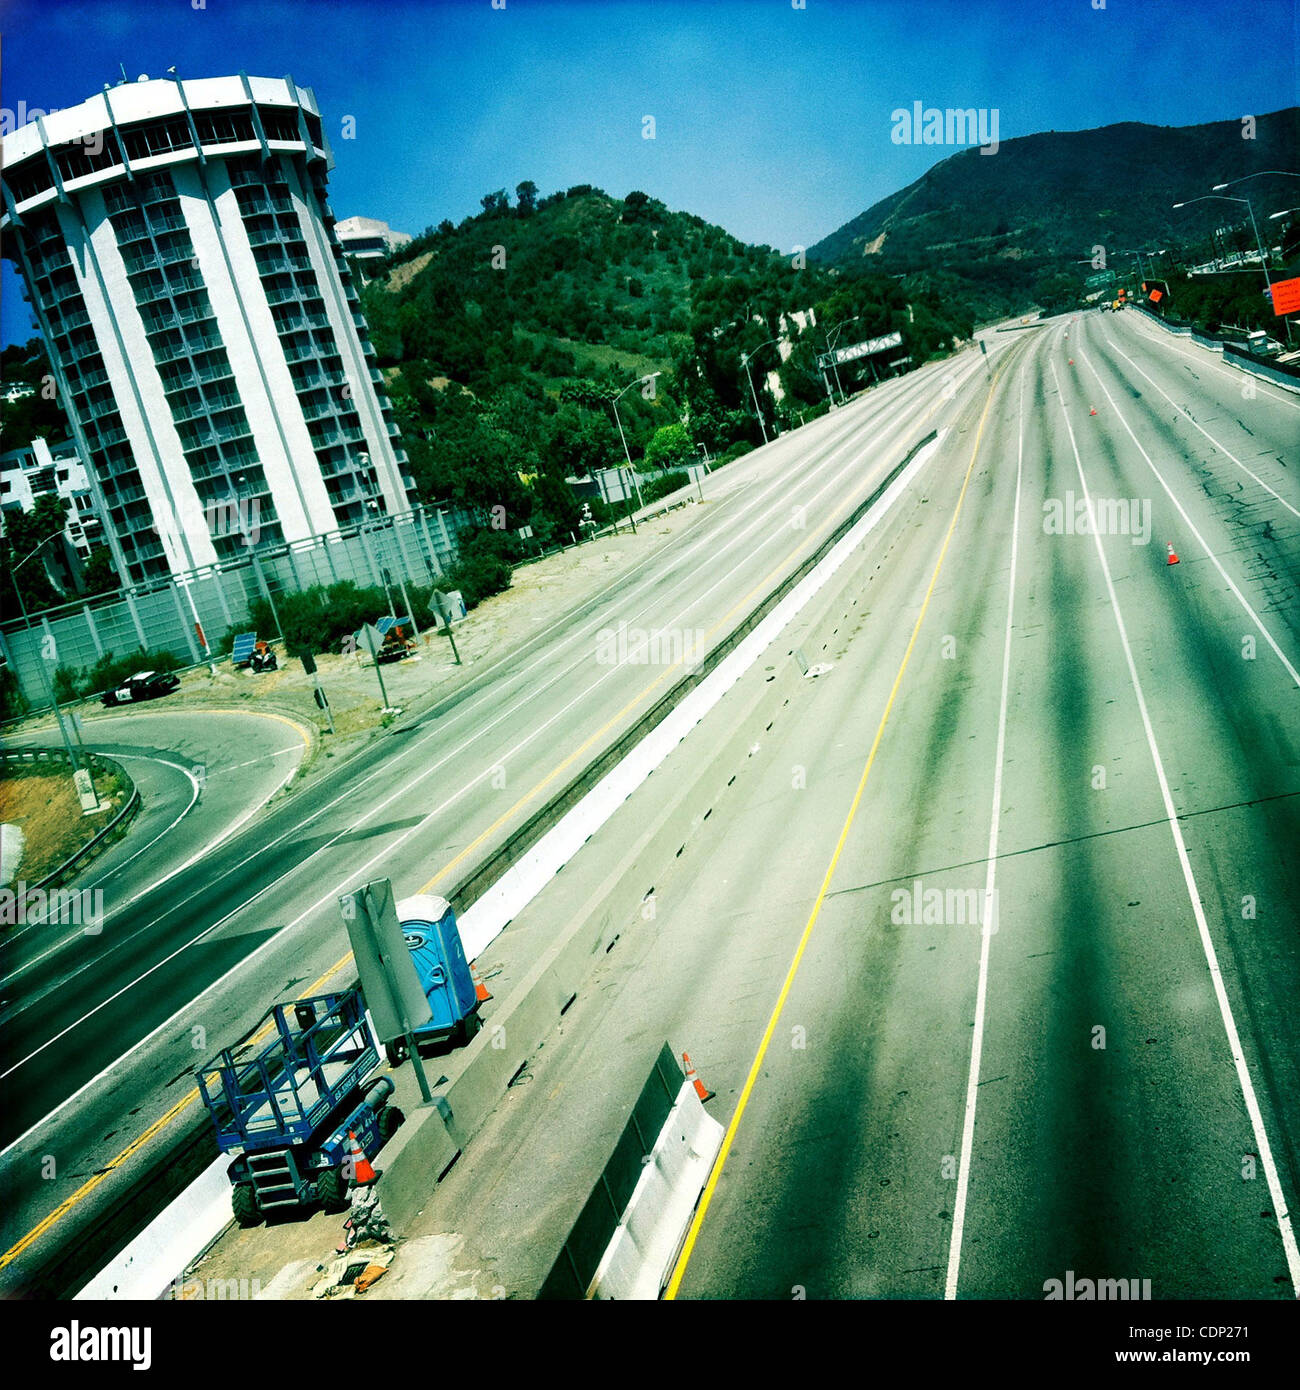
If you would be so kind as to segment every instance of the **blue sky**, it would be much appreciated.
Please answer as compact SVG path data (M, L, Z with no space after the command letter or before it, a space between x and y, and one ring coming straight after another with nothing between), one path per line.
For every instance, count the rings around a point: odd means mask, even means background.
M337 215L372 214L410 232L477 211L482 193L532 178L543 193L584 181L620 196L636 188L723 226L745 240L789 248L813 243L877 200L905 186L952 149L892 144L890 112L913 104L998 109L1000 138L1134 120L1170 125L1225 119L1296 104L1297 0L1103 0L970 0L808 0L801 10L788 0L510 0L499 10L488 0L146 0L0 0L0 107L55 108L77 104L126 72L202 77L238 71L293 78L316 91L335 153L330 196ZM28 337L31 319L6 262L0 306L0 339ZM355 118L355 139L341 139L344 117ZM646 115L655 117L655 139L642 138Z

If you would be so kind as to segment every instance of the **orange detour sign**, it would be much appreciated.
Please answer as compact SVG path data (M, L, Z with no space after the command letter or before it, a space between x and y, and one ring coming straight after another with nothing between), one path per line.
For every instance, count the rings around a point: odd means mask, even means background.
M1274 315L1278 316L1300 311L1300 277L1272 283L1272 300Z

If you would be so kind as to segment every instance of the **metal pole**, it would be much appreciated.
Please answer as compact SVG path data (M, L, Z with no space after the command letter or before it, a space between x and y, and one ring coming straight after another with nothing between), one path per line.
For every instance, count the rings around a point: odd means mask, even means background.
M1261 258L1261 265L1269 292L1269 299L1270 307L1276 309L1273 304L1272 283L1267 264L1267 258L1258 227L1253 211L1253 207L1249 199L1242 199L1246 204L1256 239ZM1289 320L1286 315L1281 315L1289 346L1292 341L1291 332Z
M44 666L44 656L38 656L38 668L47 697L54 712L66 753L74 773L81 769L63 723L62 714ZM18 599L24 625L24 631L30 640L31 634L30 622L17 579L18 570L28 561L24 560L10 572L15 593ZM30 560L42 547L38 546L27 559Z
M769 442L764 421L760 409L749 366L750 359L747 355L742 357L751 391L755 411L760 427L765 445Z
M266 598L272 613L278 639L283 645L284 639L282 627L272 593L262 571L259 558L256 551L251 551L250 556L260 590Z
M617 404L617 396L612 403L621 439L624 449L628 469L636 489L639 507L644 507L644 502L639 487L639 482L636 477L630 457L630 453L622 426Z
M384 709L391 708L382 677L382 674L373 642L373 635L370 624L366 624L365 632L367 646L370 652L379 683Z

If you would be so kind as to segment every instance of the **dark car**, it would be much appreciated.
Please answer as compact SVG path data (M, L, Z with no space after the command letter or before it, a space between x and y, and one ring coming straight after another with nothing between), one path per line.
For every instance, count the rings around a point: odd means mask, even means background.
M117 688L103 693L101 697L102 703L109 707L152 699L172 693L180 684L179 677L172 673L139 672L133 675Z

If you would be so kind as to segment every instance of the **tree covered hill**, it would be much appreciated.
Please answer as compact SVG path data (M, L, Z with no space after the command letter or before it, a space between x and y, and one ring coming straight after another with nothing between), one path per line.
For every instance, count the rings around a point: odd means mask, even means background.
M530 523L543 541L574 528L577 509L563 478L624 462L621 423L634 464L672 468L705 446L714 454L739 451L762 440L741 355L748 353L766 421L796 423L825 405L825 388L814 362L828 327L858 318L841 342L899 329L905 341L895 354L916 365L970 335L971 314L931 296L905 294L894 279L817 266L745 243L690 213L674 212L639 190L619 199L587 184L539 198L534 184L523 183L513 205L504 190L486 195L476 216L430 229L389 260L387 273L366 286L362 302L423 496L485 509L503 508L508 529ZM781 404L766 389L767 373L780 368ZM870 371L860 364L841 375L847 390ZM772 340L780 336L794 348L784 365ZM637 378L658 372L653 384L637 385Z
M1132 263L1119 252L1124 248L1187 247L1207 243L1213 228L1247 221L1246 207L1215 199L1175 211L1172 204L1210 193L1212 185L1262 171L1300 169L1300 109L1292 108L1251 118L1180 127L1127 123L1076 132L1045 132L1003 142L993 156L968 147L939 163L908 187L869 208L809 250L809 256L823 264L906 274L905 284L963 296L985 318L1036 302L1042 281L1065 273L1082 280L1095 246L1103 246L1117 270ZM1259 216L1296 203L1296 179L1260 177L1227 193L1250 196Z

